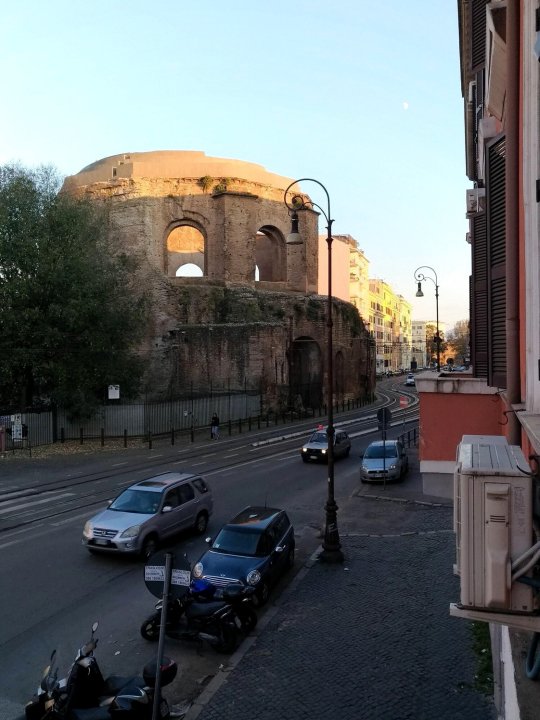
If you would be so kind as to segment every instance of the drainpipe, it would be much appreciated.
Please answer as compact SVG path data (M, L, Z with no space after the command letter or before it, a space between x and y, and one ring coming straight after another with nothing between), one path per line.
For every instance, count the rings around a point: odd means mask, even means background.
M507 398L509 405L521 402L520 375L519 297L519 87L520 77L519 60L520 56L519 35L520 2L508 2L506 8L506 56L507 60L506 103L506 232L506 326L507 338L506 355L507 377ZM521 427L515 413L508 413L508 443L517 445L521 445Z

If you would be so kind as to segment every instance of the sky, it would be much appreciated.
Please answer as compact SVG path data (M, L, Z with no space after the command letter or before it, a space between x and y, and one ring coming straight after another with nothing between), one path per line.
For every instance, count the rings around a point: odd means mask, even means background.
M313 178L324 185L330 195L334 234L351 234L370 262L370 276L383 279L412 304L414 320L435 319L435 282L423 283L424 298L416 298L415 270L422 265L439 287L439 319L448 329L468 315L468 279L470 272L470 249L466 242L465 189L471 186L465 175L463 108L460 85L457 6L456 0L294 0L151 0L16 0L0 0L0 165L16 161L29 168L51 164L63 175L75 174L91 162L114 154L158 150L201 150L209 156L238 159L264 166L268 171L291 178ZM301 183L302 190L324 208L327 199L315 183Z

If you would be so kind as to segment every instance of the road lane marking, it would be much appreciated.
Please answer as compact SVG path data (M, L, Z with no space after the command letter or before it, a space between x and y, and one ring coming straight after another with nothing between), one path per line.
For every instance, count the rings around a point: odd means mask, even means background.
M19 505L2 508L0 510L0 514L3 514L11 512L15 510L30 508L34 506L53 502L62 498L69 497L75 497L76 493L63 493L63 494L51 496L47 498L40 500L29 501L25 503ZM13 501L7 501L6 505Z

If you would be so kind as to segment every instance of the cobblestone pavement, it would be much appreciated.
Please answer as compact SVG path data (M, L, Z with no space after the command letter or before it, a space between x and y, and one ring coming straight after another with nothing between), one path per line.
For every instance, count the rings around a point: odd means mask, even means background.
M269 614L267 624L241 656L218 674L186 715L186 720L297 720L335 717L354 720L492 720L495 716L492 701L474 689L476 659L473 653L470 623L449 616L449 603L458 597L459 581L451 574L455 554L451 507L414 502L393 502L360 493L349 502L340 529L345 561L342 565L323 564L313 559L310 569L303 569ZM394 530L376 534L381 525Z

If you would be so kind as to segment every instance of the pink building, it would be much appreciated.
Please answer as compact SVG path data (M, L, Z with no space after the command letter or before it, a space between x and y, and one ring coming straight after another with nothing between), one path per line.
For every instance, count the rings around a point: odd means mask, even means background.
M522 657L527 638L540 631L540 567L535 553L540 551L540 237L538 204L540 200L539 122L540 16L537 0L458 0L461 80L463 98L466 173L472 185L464 194L464 210L471 226L467 238L471 247L470 304L470 340L472 369L470 373L426 373L416 378L420 399L420 459L425 493L453 498L456 536L456 571L460 576L461 598L451 609L453 615L490 622L499 717L515 718L536 716L520 709L527 691L538 711L540 692L512 659ZM515 459L505 468L496 462L502 456ZM473 466L483 451L485 467Z

